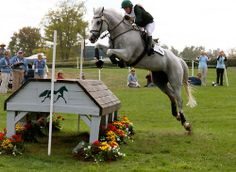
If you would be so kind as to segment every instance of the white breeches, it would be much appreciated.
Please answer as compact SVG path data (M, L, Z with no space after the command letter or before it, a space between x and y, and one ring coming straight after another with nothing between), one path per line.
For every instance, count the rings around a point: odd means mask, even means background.
M155 22L151 22L153 23L150 23L145 26L145 30L147 31L148 36L152 36L153 31L154 33L155 27Z

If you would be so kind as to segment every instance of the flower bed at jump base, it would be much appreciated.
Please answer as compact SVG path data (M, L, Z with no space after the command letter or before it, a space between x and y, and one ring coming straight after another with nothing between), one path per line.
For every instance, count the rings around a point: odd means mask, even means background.
M114 161L121 158L125 156L125 154L120 151L120 145L122 144L126 144L130 139L132 142L132 137L134 134L133 125L126 116L121 117L117 119L119 120L113 122L109 124L107 128L103 127L101 129L99 140L98 140L91 144L81 141L73 150L74 156L79 159L85 161L93 161L97 162L108 161Z
M126 155L120 151L120 144L126 144L131 141L133 141L132 137L134 134L133 125L126 116L122 116L115 121L109 124L106 128L103 126L101 127L100 132L99 140L98 140L91 144L84 141L81 141L73 150L73 154L77 159L85 161L93 161L97 162L110 161L114 161L120 159ZM9 138L6 137L6 130L0 133L0 154L21 155L24 150L24 142L38 142L36 136L46 136L48 129L48 118L43 117L36 120L38 121L32 122L30 121L23 125L21 124L16 124L16 134ZM53 121L52 126L53 131L60 131L62 128L62 123L65 119L60 115L53 115Z

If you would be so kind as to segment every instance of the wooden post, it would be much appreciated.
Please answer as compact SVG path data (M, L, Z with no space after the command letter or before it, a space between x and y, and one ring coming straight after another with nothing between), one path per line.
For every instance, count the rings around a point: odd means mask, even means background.
M99 135L99 131L101 119L101 116L92 116L91 120L90 131L90 137L89 142L92 143L97 140L98 140Z
M15 134L15 112L13 111L8 111L7 114L7 128L6 126L7 131L6 136L9 138L13 135Z

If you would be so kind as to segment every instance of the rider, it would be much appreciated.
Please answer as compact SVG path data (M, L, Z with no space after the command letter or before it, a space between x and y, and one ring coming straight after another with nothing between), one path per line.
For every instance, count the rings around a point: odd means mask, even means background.
M129 0L123 0L121 7L125 10L125 14L126 13L124 18L127 20L133 20L136 25L140 27L144 27L147 32L148 36L147 43L147 52L149 56L153 53L152 44L152 34L155 28L155 24L152 16L146 11L145 10L142 6L138 5L133 5L131 1Z

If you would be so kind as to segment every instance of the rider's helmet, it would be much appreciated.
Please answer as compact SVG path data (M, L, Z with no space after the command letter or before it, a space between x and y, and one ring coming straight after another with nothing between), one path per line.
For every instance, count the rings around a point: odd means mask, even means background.
M133 6L132 2L129 0L123 0L123 1L121 5L122 8L127 8L128 7L132 8Z

